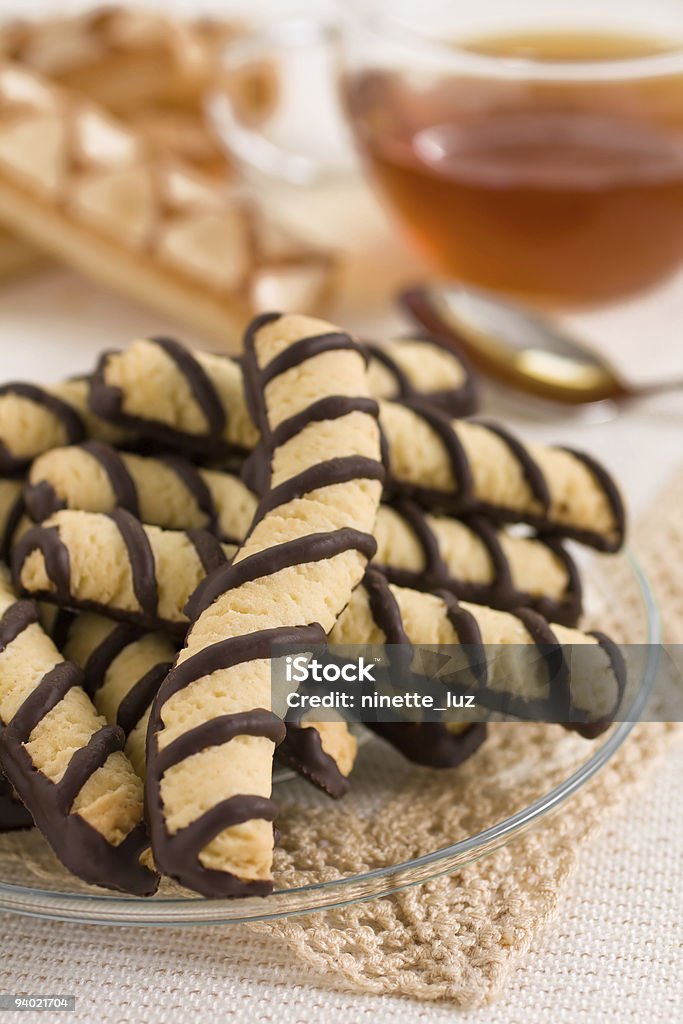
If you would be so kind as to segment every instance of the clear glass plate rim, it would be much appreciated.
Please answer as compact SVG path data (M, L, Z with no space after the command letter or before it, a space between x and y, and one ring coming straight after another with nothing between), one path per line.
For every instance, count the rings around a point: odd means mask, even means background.
M264 901L264 914L220 919L220 908L226 904L234 908L234 901L208 901L200 897L158 897L151 901L133 897L93 893L74 893L14 885L0 881L0 909L31 916L68 920L76 919L59 913L57 908L65 904L101 906L103 915L113 903L125 913L124 908L163 913L173 909L212 908L216 915L195 921L154 919L136 921L132 919L107 921L112 925L117 924L223 924L273 919L330 908L346 902L343 898L344 889L429 866L480 848L487 854L498 848L514 835L529 827L533 822L566 801L584 784L600 771L621 746L639 720L650 693L659 658L659 646L662 640L661 623L657 605L648 578L629 549L625 549L622 555L629 565L639 589L647 615L649 654L642 681L630 710L629 720L619 723L598 750L564 781L519 811L497 823L458 842L405 862L346 877L273 892L273 896L302 896L329 891L331 902L319 907L268 910ZM34 901L55 905L55 911L1 905L3 893L16 898L24 896ZM350 900L374 898L410 886L409 881L386 890ZM89 917L91 923L101 922L102 918ZM421 878L416 884L427 881Z

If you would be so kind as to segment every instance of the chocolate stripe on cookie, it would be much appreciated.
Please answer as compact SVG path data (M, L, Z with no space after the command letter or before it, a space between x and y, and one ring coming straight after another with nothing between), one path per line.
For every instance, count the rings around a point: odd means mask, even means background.
M48 600L53 600L58 604L68 606L70 599L70 562L68 549L61 541L57 527L34 527L27 531L13 549L11 559L12 574L16 588L22 592L21 571L24 563L31 553L38 550L42 553L45 562L46 572L54 589L38 592L34 596Z
M279 745L284 738L286 730L283 721L270 711L256 708L252 711L236 714L227 714L204 723L186 732L168 745L158 754L157 769L161 774L200 750L223 744L240 735L264 737Z
M376 542L371 535L347 527L331 533L319 533L280 544L254 554L238 562L234 562L215 572L200 584L185 608L189 619L195 619L213 603L221 594L237 589L244 584L300 564L317 562L330 559L346 551L357 550L370 559L376 550Z
M173 471L183 485L191 495L201 512L205 514L207 518L206 529L217 534L219 516L213 495L197 467L192 463L177 456L167 454L160 456L160 461Z
M125 623L113 623L111 632L104 639L91 653L83 667L84 675L84 688L90 696L94 697L98 689L103 685L106 673L111 664L120 653L140 636L140 631L136 628ZM69 628L61 643L57 642L61 650L68 641Z
M498 436L505 444L521 467L523 475L528 484L535 499L542 507L545 513L550 509L551 497L548 484L543 473L538 464L532 457L524 444L500 424L478 419L471 421L478 425L483 426L490 432Z
M155 337L150 340L160 347L174 362L186 380L195 399L207 419L209 436L216 439L220 438L226 424L226 414L217 391L207 373L190 351L176 340L165 337Z
M63 815L68 814L85 781L96 771L103 766L111 754L122 750L125 738L122 730L114 726L106 725L92 735L87 744L74 753L64 774L56 786L59 809Z
M118 509L110 513L110 518L115 522L127 549L132 575L134 592L144 616L152 621L157 616L158 600L154 554L148 537L141 523L125 509Z
M427 424L440 441L446 453L450 466L452 477L455 482L455 491L459 508L466 508L472 501L473 480L470 464L464 447L458 435L453 429L448 418L436 409L430 409L412 400L406 400L399 404L410 410ZM388 462L387 466L388 474L392 473L391 445L387 444L385 451ZM390 475L389 490L394 482Z
M135 681L119 705L116 714L116 723L123 731L127 738L141 720L150 707L164 679L172 666L172 662L163 662L155 665L139 679Z
M191 542L207 575L226 564L227 558L222 546L216 537L205 530L187 530L187 535Z
M265 514L281 505L286 504L318 489L359 479L373 479L383 482L385 476L383 466L375 460L359 456L350 456L333 459L312 466L269 491L261 500L255 516L255 521L262 519Z
M26 600L21 600L9 606L0 619L0 652L6 648L31 624L39 621L39 613L37 605L34 601Z
M283 421L268 435L268 447L270 451L283 445L310 423L338 419L355 412L360 412L375 417L378 413L378 403L372 398L350 398L343 396L332 396L318 400L300 412Z
M113 448L98 441L91 440L83 443L82 448L89 454L96 459L107 476L114 495L117 507L127 511L136 518L140 516L138 496L135 482L120 454Z
M273 379L319 355L334 351L357 351L366 362L368 357L361 346L351 340L347 334L336 332L331 332L324 334L304 338L290 346L272 359L265 368L259 371L259 386L264 389ZM253 323L250 330L254 330Z

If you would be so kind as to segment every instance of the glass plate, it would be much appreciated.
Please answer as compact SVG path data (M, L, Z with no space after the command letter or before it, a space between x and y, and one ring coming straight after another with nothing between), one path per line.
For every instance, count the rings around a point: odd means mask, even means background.
M92 923L159 926L239 923L291 916L376 898L457 870L501 847L556 809L599 771L623 744L647 701L655 676L660 638L659 621L651 590L640 568L630 554L607 557L577 552L584 573L586 626L603 629L622 642L627 621L629 641L650 645L629 685L627 719L596 741L586 741L553 725L506 723L490 726L491 737L472 758L458 769L438 773L409 764L375 737L361 744L351 794L335 804L299 779L284 779L274 787L282 815L278 822L281 837L275 864L276 891L267 898L207 901L165 882L158 895L148 900L121 896L84 886L59 865L36 830L0 836L0 910L47 918Z

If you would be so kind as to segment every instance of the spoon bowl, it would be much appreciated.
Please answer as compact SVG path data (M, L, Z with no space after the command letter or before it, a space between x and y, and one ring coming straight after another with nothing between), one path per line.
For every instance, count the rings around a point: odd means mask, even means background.
M591 349L588 344L572 335L549 317L485 291L448 284L433 283L411 287L401 292L398 303L417 323L457 349L462 350L481 371L517 389L543 398L574 405L610 401L622 401L683 388L683 381L667 381L638 388L627 386L609 362Z

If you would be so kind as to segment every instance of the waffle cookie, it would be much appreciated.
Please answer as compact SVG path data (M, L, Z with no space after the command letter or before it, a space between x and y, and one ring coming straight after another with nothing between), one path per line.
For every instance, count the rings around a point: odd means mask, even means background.
M465 646L479 705L489 711L500 711L523 720L553 720L589 739L599 735L612 724L620 706L627 677L623 657L617 645L600 632L586 633L549 623L528 608L505 612L458 601L453 595L443 592L430 594L388 584L382 575L372 568L329 634L331 644L410 643L414 645ZM518 648L533 644L539 657L521 666L514 661ZM596 649L600 656L590 660L588 671L582 672L586 664L578 655L586 645ZM514 659L508 662L503 653L509 645Z
M295 292L304 307L313 308L325 300L331 288L333 261L326 253L296 250L283 255L273 250L265 233L258 230L252 206L237 187L157 148L139 128L122 121L78 92L63 87L17 63L0 61L0 221L5 227L93 279L186 323L226 347L261 303L265 291L284 305Z
M273 748L284 736L284 726L270 710L270 655L275 643L321 643L347 602L375 548L372 530L381 492L382 472L375 404L369 399L364 358L350 338L322 322L302 317L268 315L251 324L245 346L254 414L271 453L271 481L249 536L230 567L214 572L195 594L188 609L195 620L182 653L157 696L150 721L148 748L147 802L156 859L166 873L207 896L241 896L267 893L272 887L273 820L277 808L270 798Z
M12 549L12 567L16 588L26 595L65 607L102 612L111 617L149 630L164 629L182 638L189 624L184 609L192 593L208 572L227 562L235 549L223 545L208 531L166 531L153 526L144 526L129 512L118 509L108 515L65 510L57 513L41 525L28 530Z
M157 877L151 868L143 812L142 785L122 750L124 735L98 715L82 687L83 677L80 668L64 660L39 624L37 606L31 601L18 601L4 577L0 581L0 759L5 775L62 863L77 876L87 882L140 895L151 895L157 886Z

